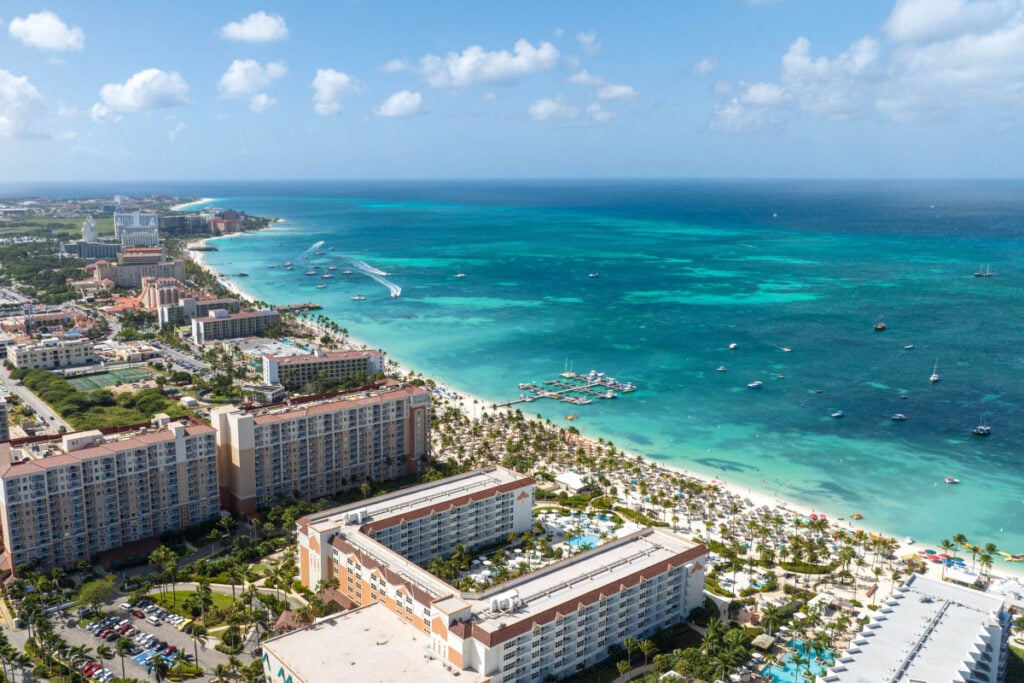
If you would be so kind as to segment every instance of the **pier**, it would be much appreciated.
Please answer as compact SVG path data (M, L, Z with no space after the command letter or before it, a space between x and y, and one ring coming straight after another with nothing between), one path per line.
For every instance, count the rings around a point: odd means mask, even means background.
M588 405L596 399L614 400L618 395L635 391L635 386L630 382L620 382L613 378L592 370L588 374L582 374L569 371L561 373L558 377L545 381L541 384L529 383L519 383L518 388L525 392L517 399L503 404L509 406L521 403L528 403L538 399L551 399L574 405Z

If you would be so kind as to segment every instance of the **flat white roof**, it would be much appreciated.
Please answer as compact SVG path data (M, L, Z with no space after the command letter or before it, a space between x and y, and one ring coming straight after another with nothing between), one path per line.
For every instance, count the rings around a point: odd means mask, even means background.
M907 683L922 681L959 680L958 673L967 677L972 652L980 654L986 626L998 619L1004 603L1001 597L920 576L915 574L873 616L872 621L858 635L845 653L837 654L836 663L822 679L828 683L859 683L863 681L889 681L893 683ZM999 643L993 643L998 657Z
M346 512L365 511L363 521L353 525L357 527L368 522L378 521L442 504L487 489L521 480L527 477L498 467L490 467L433 482L399 490L390 494L331 509L308 517L312 529L319 531L328 531L348 525L345 519Z
M264 641L262 646L269 655L282 662L293 675L293 683L332 683L342 680L388 683L396 681L415 681L419 683L456 683L471 677L471 672L461 672L460 679L444 668L441 661L429 658L430 637L404 623L383 605L375 604L329 617L309 627ZM277 670L270 673L277 681Z

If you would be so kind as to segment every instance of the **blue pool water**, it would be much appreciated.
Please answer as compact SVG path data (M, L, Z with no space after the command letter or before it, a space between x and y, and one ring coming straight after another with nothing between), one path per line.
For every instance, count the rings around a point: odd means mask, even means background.
M792 683L800 680L796 677L799 673L808 672L816 676L822 676L827 670L828 663L834 662L834 652L827 649L819 651L811 647L810 652L811 663L801 665L799 672L793 662L793 653L787 652L781 659L781 665L768 665L761 671L762 675L767 676L777 683ZM807 650L803 642L797 639L792 639L787 643L788 647L794 648L802 654L807 655ZM819 657L826 663L816 661Z
M583 546L592 548L597 547L600 541L599 536L589 535L582 535L571 539L567 542L572 548L577 549Z

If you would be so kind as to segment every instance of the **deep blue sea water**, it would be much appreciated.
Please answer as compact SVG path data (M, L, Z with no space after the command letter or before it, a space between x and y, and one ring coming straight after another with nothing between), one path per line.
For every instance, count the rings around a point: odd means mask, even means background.
M555 377L569 361L577 371L597 370L638 385L634 394L579 407L539 400L523 407L562 424L567 413L579 413L578 428L631 451L791 500L840 518L861 512L867 527L932 543L962 531L975 543L994 542L1009 552L1024 552L1024 354L1021 319L1024 236L1024 182L633 182L261 183L118 186L119 194L146 190L217 197L216 205L287 219L270 230L217 241L209 262L226 274L245 270L251 276L237 281L248 293L276 304L317 300L338 324L402 362L493 402L518 398L517 384ZM333 280L303 276L309 262L338 266ZM993 427L992 437L973 437L970 430L982 420ZM301 256L322 239L324 255ZM991 267L993 278L971 277L980 268ZM960 486L944 485L947 474L960 478ZM401 297L391 298L388 284L401 288ZM765 384L759 392L746 387L755 379ZM928 382L936 363L941 382Z

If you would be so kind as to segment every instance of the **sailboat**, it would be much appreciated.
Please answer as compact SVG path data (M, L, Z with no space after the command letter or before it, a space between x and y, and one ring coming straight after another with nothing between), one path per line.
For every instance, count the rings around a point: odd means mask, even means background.
M934 383L940 381L940 376L937 372L937 359L933 368L933 372L929 378L930 383Z
M976 436L987 436L991 435L991 426L987 425L983 419L981 419L979 424L972 430L972 434Z
M974 277L993 277L990 269L990 265L986 265L984 271L979 263L979 267L978 271L974 273Z

